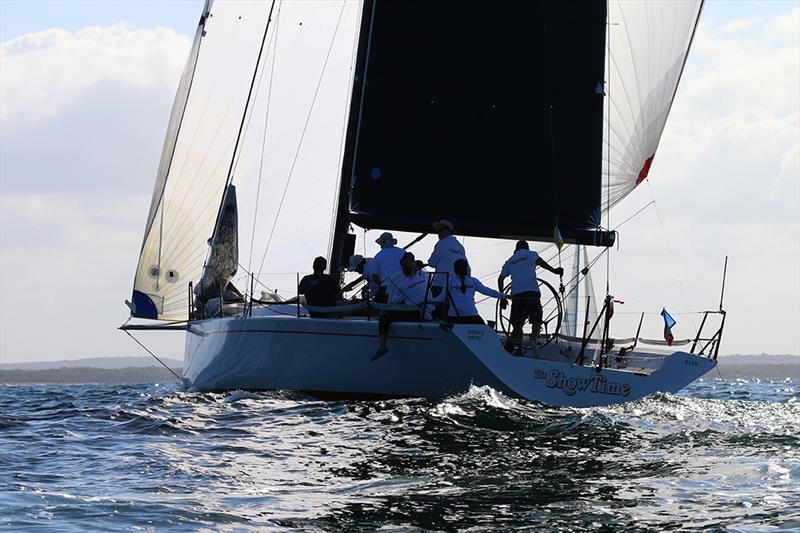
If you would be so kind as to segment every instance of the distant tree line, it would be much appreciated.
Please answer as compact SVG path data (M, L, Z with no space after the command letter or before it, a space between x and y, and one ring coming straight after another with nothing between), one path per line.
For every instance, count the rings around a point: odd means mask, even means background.
M149 367L127 367L119 369L111 369L83 367L31 370L0 370L0 384L7 385L30 384L87 384L91 383L106 384L135 384L156 382L161 383L177 382L176 377L163 367L153 366ZM181 368L173 368L177 374L181 375Z

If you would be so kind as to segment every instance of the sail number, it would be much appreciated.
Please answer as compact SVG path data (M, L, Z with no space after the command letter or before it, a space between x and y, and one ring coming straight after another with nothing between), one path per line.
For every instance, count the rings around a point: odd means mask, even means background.
M478 341L482 340L484 335L485 331L480 329L469 329L467 332L467 338L470 340L474 341Z

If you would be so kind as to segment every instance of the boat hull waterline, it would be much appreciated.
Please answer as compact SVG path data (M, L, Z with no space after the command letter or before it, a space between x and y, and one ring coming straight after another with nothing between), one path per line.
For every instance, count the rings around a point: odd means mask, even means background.
M681 352L664 355L657 369L640 370L605 368L598 372L596 368L564 362L512 356L506 352L493 329L480 325L457 325L444 329L437 323L396 323L391 326L388 354L375 361L371 360L377 346L377 320L266 317L234 317L193 322L187 333L183 384L194 391L258 390L289 390L306 392L322 398L374 399L408 397L442 398L465 392L472 386L489 386L508 396L568 407L590 407L629 402L656 392L676 392L715 367L716 361L707 357Z

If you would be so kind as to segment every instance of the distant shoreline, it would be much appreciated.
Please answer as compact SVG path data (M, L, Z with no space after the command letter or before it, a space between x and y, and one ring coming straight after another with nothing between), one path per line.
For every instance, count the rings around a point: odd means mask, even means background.
M124 385L150 383L177 383L178 381L174 375L165 368L160 366L150 366L148 367L127 367L110 369L106 368L80 367L28 370L20 369L0 370L0 385L46 385L50 384L67 385L92 384L117 384ZM177 375L181 375L182 367L172 368Z
M173 374L163 367L157 366L110 368L82 367L68 367L30 370L26 369L0 369L0 386L17 385L45 385L49 384L66 385L91 384L118 384L123 385L153 383L177 383L178 381ZM727 362L721 357L719 367L704 375L704 379L713 379L721 376L725 379L759 379L763 380L800 379L800 361L787 363L737 364ZM182 368L176 367L172 370L181 376Z

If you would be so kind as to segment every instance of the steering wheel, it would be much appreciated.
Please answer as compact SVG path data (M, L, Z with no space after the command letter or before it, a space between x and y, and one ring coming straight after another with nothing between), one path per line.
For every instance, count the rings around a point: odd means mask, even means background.
M557 338L562 323L563 307L559 293L551 284L542 279L537 279L541 294L542 305L543 311L542 316L542 329L538 337L546 341L538 347L545 346ZM504 311L500 306L500 300L498 300L496 309L497 323L504 334L509 338L512 329L510 321L510 306ZM504 294L510 294L511 288L511 283L504 290Z

